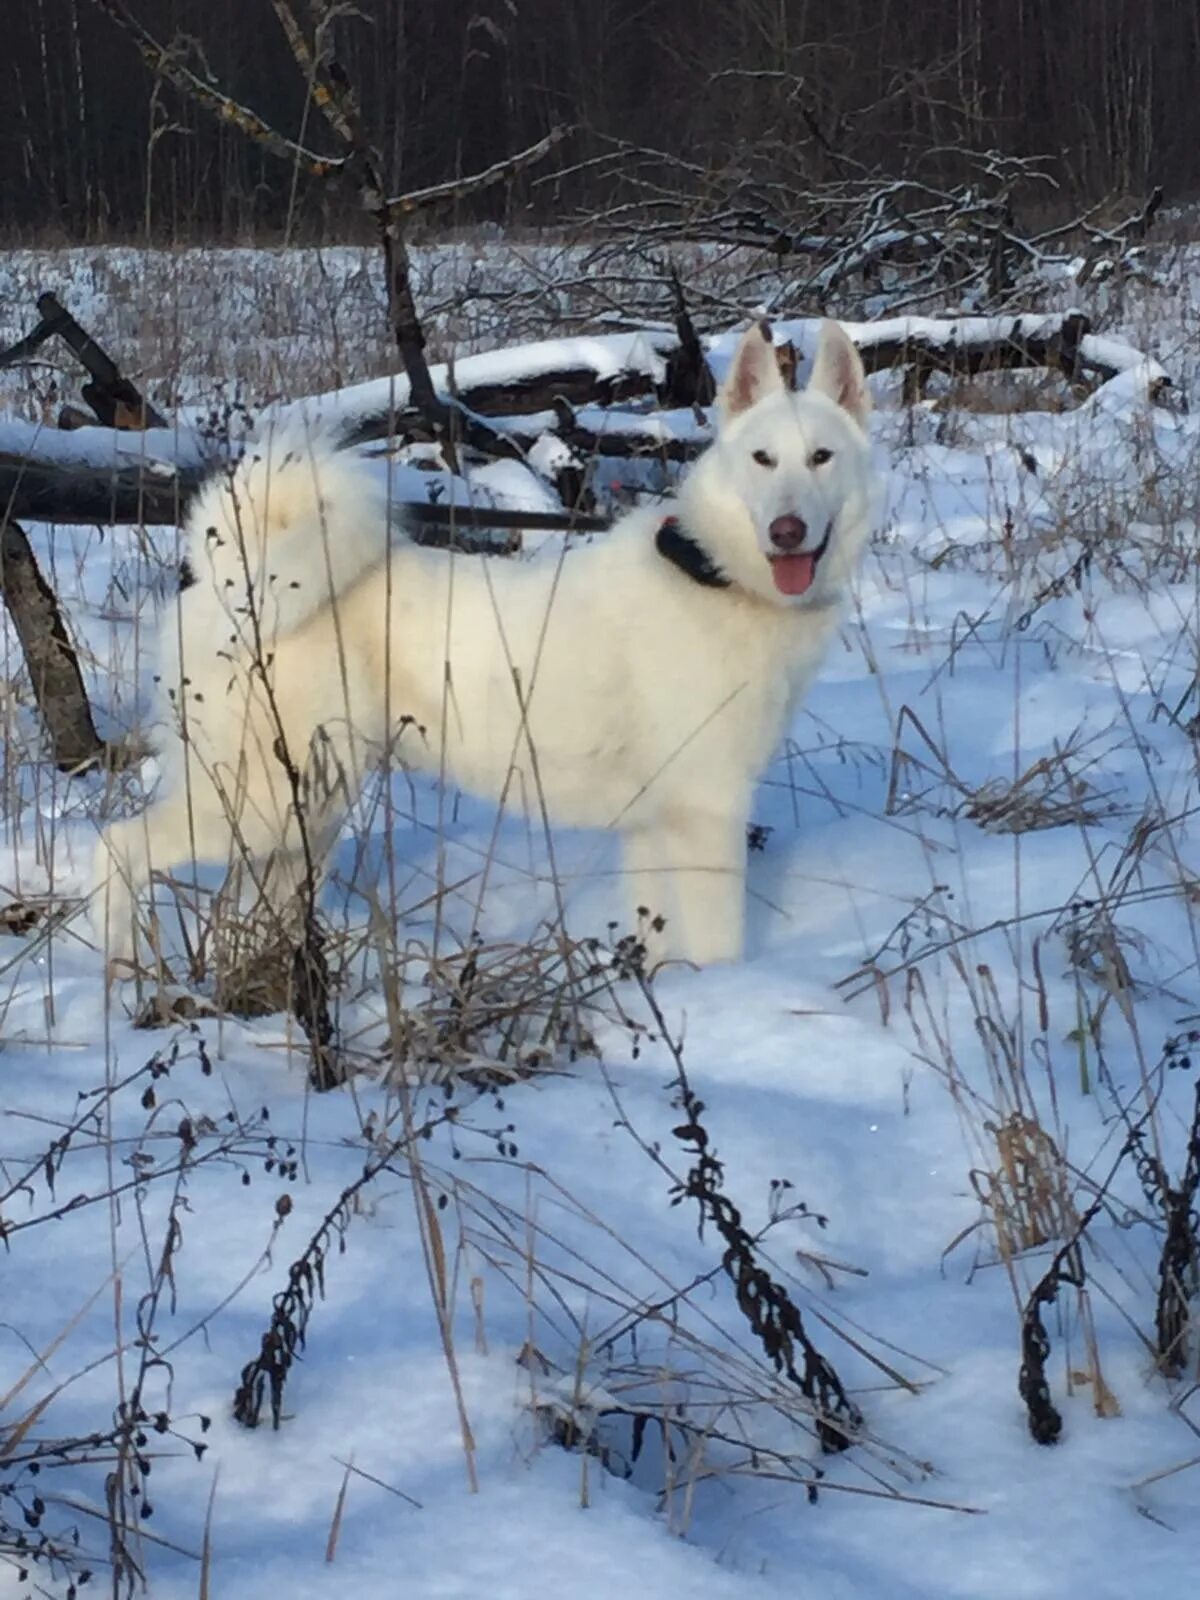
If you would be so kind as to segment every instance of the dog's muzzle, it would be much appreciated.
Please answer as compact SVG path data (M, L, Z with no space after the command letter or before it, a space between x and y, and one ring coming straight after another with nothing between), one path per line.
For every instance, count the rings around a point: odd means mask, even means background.
M797 515L786 515L775 518L768 527L768 535L774 550L767 555L774 583L780 593L791 596L802 596L813 586L819 563L829 547L833 529L831 520L819 545L814 549L806 551L801 548L808 535L808 525Z

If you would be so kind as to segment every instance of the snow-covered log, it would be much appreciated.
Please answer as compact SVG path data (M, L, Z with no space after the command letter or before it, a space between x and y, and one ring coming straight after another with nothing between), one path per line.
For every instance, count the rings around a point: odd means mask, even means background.
M942 319L903 317L872 323L846 325L870 372L899 367L906 368L906 390L910 395L920 390L932 374L971 375L991 371L1040 368L1059 371L1072 381L1088 386L1109 381L1122 373L1146 365L1148 358L1135 348L1117 340L1092 335L1088 318L1078 310L1062 313L1003 315ZM1160 389L1172 386L1167 371L1155 365Z
M663 327L596 336L572 336L469 357L455 364L429 368L436 389L468 410L493 419L550 413L564 401L568 407L628 408L635 401L669 409L689 406L695 401L679 374L687 368L677 336ZM1096 337L1082 311L939 318L904 316L875 322L843 324L859 349L869 373L902 368L917 375L908 390L919 389L934 372L961 375L997 370L1052 368L1088 388L1148 362L1144 353L1115 339ZM397 377L377 380L295 403L307 415L336 423L350 443L420 434L421 416L410 406L406 380ZM815 347L821 318L778 320L773 326L777 347L797 353L799 382ZM709 366L718 380L737 340L738 331L709 334L701 342ZM1171 387L1169 375L1152 361L1160 389ZM603 454L620 454L610 430ZM499 430L513 438L528 435L529 427Z
M578 503L579 474L596 458L646 458L679 463L697 455L709 438L703 412L684 391L697 385L695 361L681 362L678 335L657 327L617 334L561 338L483 354L429 369L436 391L468 416L487 416L489 446L477 455L503 461L543 482L549 498L536 510L501 500L499 510L454 492L437 505L428 480L415 478L399 495L414 526L434 542L445 542L449 518L461 529L604 526L554 508ZM205 415L184 410L173 428L151 428L137 434L96 426L62 431L11 421L0 426L0 503L17 519L68 522L175 524L205 472L225 459L224 447L207 435ZM1058 370L1082 392L1136 373L1138 392L1151 402L1163 399L1174 385L1160 364L1122 341L1094 335L1082 312L1052 313L940 319L905 317L846 326L870 372L903 369L906 397L916 400L933 374L965 375L1024 368ZM331 431L347 449L387 439L410 443L428 437L427 418L410 404L407 380L397 375L273 407L257 419L260 426L294 416ZM804 383L821 319L778 321L773 330L783 367ZM721 378L739 334L733 329L700 340L710 382Z

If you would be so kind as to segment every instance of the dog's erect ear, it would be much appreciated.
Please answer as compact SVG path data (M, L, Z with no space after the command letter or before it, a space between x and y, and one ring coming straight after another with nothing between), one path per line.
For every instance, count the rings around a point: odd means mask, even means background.
M764 324L753 324L741 339L718 398L720 413L723 420L729 420L741 414L769 395L783 391L784 384L770 336Z
M871 400L863 365L857 349L839 323L828 319L823 321L813 368L808 387L812 391L824 394L849 413L865 431L871 408Z

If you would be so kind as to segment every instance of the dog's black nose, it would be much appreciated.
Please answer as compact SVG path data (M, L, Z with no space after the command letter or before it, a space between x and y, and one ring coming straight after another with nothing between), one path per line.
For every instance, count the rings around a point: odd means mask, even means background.
M803 519L793 514L776 517L771 523L768 530L771 543L781 551L790 553L797 551L802 547L807 535L807 526Z

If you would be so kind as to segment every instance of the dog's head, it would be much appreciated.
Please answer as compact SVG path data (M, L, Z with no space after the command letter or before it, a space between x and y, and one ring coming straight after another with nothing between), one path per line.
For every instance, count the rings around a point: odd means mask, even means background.
M844 588L867 533L871 479L866 428L871 403L863 366L855 347L838 323L824 322L808 388L797 394L785 386L768 333L756 324L743 336L718 399L717 442L702 460L686 495L688 524L695 527L710 554L735 583L779 605L825 604Z

